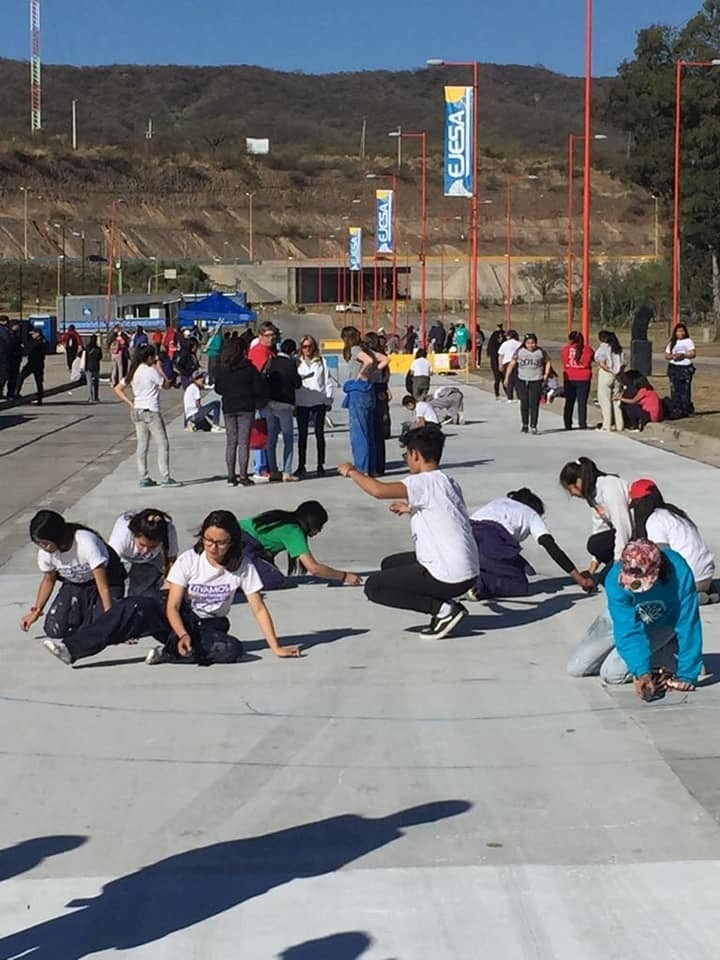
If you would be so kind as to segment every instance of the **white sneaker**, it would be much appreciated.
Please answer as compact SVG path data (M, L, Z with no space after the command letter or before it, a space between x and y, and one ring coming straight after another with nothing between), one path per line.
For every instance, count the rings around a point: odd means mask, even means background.
M218 425L212 425L211 428L211 432L214 433L222 433L226 432L225 427Z
M188 423L184 428L186 432L195 432L196 430L196 426L192 423Z
M57 658L67 665L72 665L72 660L71 656L66 646L62 641L55 641L51 639L45 639L43 642L44 647Z
M148 652L145 659L145 664L150 665L157 664L161 660L163 651L163 647L161 645L157 645Z

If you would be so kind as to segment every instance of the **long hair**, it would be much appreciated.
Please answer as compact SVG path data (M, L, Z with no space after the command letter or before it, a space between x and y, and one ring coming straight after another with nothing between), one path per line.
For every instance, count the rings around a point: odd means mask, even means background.
M135 536L141 536L150 541L161 545L165 562L168 558L169 548L169 527L172 520L170 516L162 511L154 508L146 508L134 514L131 512L124 515L127 522L129 531Z
M623 388L631 389L635 393L642 388L654 390L653 386L647 378L637 370L631 369L620 373L617 378Z
M156 359L156 348L150 344L137 347L133 353L129 370L125 380L126 384L130 385L137 370L140 366Z
M575 345L575 362L580 364L585 344L583 334L578 331L571 331L568 335L568 341Z
M622 353L622 347L616 335L613 331L603 330L598 333L598 338L600 342L605 343L609 345L612 353L619 355Z
M309 355L305 358L308 362L316 360L321 361L321 357L318 343L316 339L310 335L306 335L301 338L300 342L301 344L306 342L310 344L310 350Z
M253 523L258 532L269 532L281 525L288 524L296 524L308 536L321 530L328 521L328 515L323 505L316 501L305 501L298 506L295 511L287 511L278 509L267 511L253 518ZM297 568L297 558L288 557L288 576L294 574Z
M631 502L631 511L633 519L633 528L632 539L647 539L647 532L646 528L647 522L656 509L664 509L676 517L685 521L696 529L696 524L685 511L673 504L666 502L658 488L654 487L646 495Z
M239 569L243 558L243 552L242 531L234 514L226 510L215 510L206 516L197 535L198 539L193 548L198 555L204 551L203 536L209 527L217 527L223 530L229 535L231 542L222 562L222 566L229 571L234 572Z
M71 548L77 530L85 530L102 539L95 531L81 524L67 522L58 512L50 510L40 510L31 519L29 527L30 539L36 544L40 541L45 541L55 544L63 552Z
M345 326L340 333L344 344L342 353L345 361L348 362L351 358L351 352L353 347L360 345L361 341L360 331L355 326Z
M673 329L671 336L669 346L672 353L677 343L678 339L685 339L689 338L689 334L687 326L683 323L677 323ZM678 332L680 330L684 331L682 338Z
M222 349L219 360L220 365L226 367L236 367L245 358L247 351L246 344L242 337L230 337L225 343Z
M580 480L582 488L583 499L591 506L595 506L597 479L609 475L598 468L594 461L589 458L582 456L575 461L566 463L560 472L559 481L562 487L566 490L573 486Z

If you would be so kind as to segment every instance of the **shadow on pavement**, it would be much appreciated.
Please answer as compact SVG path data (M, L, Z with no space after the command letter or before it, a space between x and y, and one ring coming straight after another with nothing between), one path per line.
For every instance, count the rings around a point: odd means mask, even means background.
M367 634L369 630L365 629L340 628L323 630L299 635L283 635L282 639L283 645L301 644L304 650L308 650L315 646L332 643L341 639ZM264 640L242 642L246 651L253 650L264 650L268 648Z
M79 835L56 835L35 838L23 841L13 846L0 850L0 881L7 880L30 870L48 858L80 847L87 841L87 837Z
M358 960L372 944L372 938L361 932L345 932L307 941L288 948L278 955L279 960Z
M178 853L106 884L95 898L71 900L63 914L0 939L0 957L6 959L30 952L34 960L77 960L105 950L128 950L163 939L174 932L184 930L294 880L328 874L403 837L405 828L432 823L467 812L473 806L466 800L444 800L404 809L386 817L370 818L347 814L299 825L260 836L227 841ZM328 954L342 960L358 955L347 953Z

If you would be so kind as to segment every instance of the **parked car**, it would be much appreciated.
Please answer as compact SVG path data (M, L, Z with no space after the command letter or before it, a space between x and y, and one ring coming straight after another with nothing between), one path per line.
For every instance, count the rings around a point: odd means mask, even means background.
M351 313L362 314L364 310L363 306L356 302L352 302L348 303L337 303L335 309L337 313L345 313L349 312Z

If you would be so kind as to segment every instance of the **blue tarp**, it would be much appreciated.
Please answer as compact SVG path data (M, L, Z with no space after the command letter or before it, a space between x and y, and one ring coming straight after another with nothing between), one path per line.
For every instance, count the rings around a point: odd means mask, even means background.
M254 323L257 319L257 313L242 306L232 299L218 292L214 292L207 297L201 300L188 304L179 311L178 318L183 325L191 325L198 321L204 321L234 325Z

